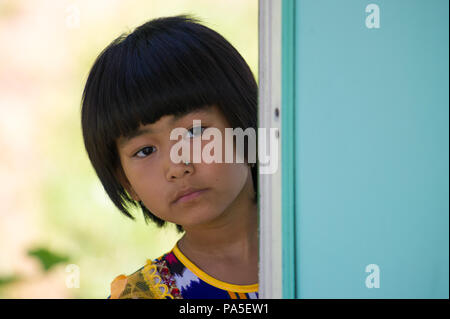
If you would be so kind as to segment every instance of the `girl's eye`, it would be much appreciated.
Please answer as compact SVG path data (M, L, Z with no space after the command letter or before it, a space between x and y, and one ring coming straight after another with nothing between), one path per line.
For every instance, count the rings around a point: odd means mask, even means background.
M144 158L151 154L151 149L155 147L152 146L150 147L145 147L138 151L135 155L136 156L140 158ZM142 155L139 155L140 154Z
M193 135L195 135L191 137L199 136L201 135L206 128L207 127L201 126L197 126L195 127L194 127L188 130L188 132L191 132L193 129ZM188 133L188 135L192 135L190 134Z
M196 126L188 130L188 138L191 137L200 136L207 127L200 126ZM141 158L144 158L153 153L152 150L154 147L155 146L151 146L149 147L145 147L138 151L134 156Z

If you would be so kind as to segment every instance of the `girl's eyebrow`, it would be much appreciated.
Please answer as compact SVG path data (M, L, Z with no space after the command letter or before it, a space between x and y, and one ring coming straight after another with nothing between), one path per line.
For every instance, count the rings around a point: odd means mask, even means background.
M123 148L124 147L133 139L140 136L147 134L154 134L154 132L151 128L145 127L147 128L138 128L138 129L131 132L126 136L119 139L119 148ZM196 110L194 111L187 111L182 113L176 114L174 114L172 119L169 121L169 125L172 125L179 120L184 117L188 115L195 114L204 114L209 113L208 111L204 110Z
M125 137L120 138L119 141L119 147L122 148L126 146L131 140L142 135L152 133L154 131L149 128L145 128L143 129L141 128L133 131Z

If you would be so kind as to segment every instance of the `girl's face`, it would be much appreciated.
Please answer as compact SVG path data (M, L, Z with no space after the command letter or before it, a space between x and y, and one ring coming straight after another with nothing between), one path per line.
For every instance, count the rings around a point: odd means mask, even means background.
M225 128L231 127L217 105L206 109L194 111L178 119L171 115L163 116L156 123L140 126L144 133L128 140L120 138L117 144L121 163L126 180L122 180L122 184L134 200L139 200L156 216L163 220L179 224L186 228L211 222L233 211L248 208L254 196L254 191L250 167L245 163L236 163L235 145L233 163L225 163ZM198 138L201 149L212 140L200 140L204 129L209 127L215 127L221 132L222 144L222 162L205 163L202 158L201 163L193 163L193 141ZM170 134L173 128L184 128L190 131L188 136L191 140L191 155L187 167L184 163L174 163L170 157L171 148L180 140L170 140ZM188 188L206 190L196 197L186 201L175 201L177 193ZM193 130L193 120L201 120L202 131Z

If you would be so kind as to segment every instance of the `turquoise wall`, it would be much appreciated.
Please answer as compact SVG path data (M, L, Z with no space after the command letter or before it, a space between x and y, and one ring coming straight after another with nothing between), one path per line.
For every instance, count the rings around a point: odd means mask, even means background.
M448 0L346 1L322 0L283 1L283 102L284 119L292 117L292 125L282 137L282 143L293 143L293 154L283 154L283 177L291 173L294 181L283 181L283 191L291 189L293 196L283 195L283 210L284 224L283 242L284 298L449 298L449 85ZM376 19L365 20L375 12L365 10L370 3L379 7L379 28L367 26L376 25ZM290 159L295 163L289 172L286 168ZM289 69L295 74L289 82ZM295 209L288 212L292 200ZM372 263L375 268L365 270ZM372 269L378 269L378 276Z

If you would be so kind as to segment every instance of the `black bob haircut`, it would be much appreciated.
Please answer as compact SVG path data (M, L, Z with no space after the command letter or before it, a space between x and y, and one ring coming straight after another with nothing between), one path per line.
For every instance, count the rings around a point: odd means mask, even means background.
M138 27L130 34L122 34L114 40L99 54L90 71L82 94L81 119L82 129L85 147L90 160L106 192L116 207L125 215L134 220L129 211L129 207L141 207L145 221L151 220L161 227L165 225L165 221L152 214L141 202L137 202L130 197L119 178L123 173L116 144L117 139L122 136L127 137L141 125L152 124L165 115L182 115L212 105L217 105L233 128L254 128L257 133L257 84L249 66L235 48L222 35L199 23L198 19L187 14L151 20ZM257 164L251 168L254 189L257 190ZM183 231L182 226L177 224L178 231Z

